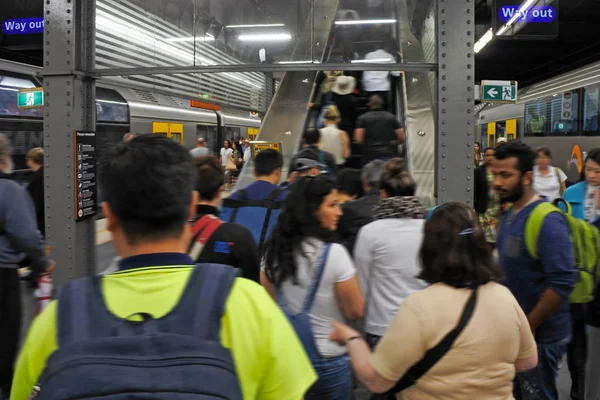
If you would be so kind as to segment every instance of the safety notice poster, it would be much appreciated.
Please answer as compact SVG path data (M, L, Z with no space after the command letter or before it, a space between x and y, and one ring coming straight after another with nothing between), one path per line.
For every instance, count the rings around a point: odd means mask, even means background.
M84 132L76 131L75 136L75 179L76 213L75 218L77 222L88 219L96 214L97 210L97 173L96 136L96 132Z

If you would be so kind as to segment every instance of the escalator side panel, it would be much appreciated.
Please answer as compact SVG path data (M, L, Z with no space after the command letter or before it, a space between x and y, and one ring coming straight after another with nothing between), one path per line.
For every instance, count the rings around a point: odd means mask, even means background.
M417 184L417 195L424 201L425 205L435 205L435 176L436 136L435 119L437 103L432 87L435 83L436 77L435 73L421 72L408 72L402 75L404 96L403 103L406 128L406 139L408 166L411 173ZM427 59L423 51L422 41L427 39L423 37L417 37L411 28L410 16L408 13L407 0L396 0L396 9L399 28L402 62L406 63L415 62L435 62ZM423 0L430 2L431 10L435 9L435 1Z
M309 110L308 106L313 97L314 91L319 89L314 87L316 78L318 72L287 72L284 76L263 121L257 140L271 142L279 142L283 143L284 168L283 179L287 178L287 168L294 153L300 144ZM292 60L311 60L323 63L327 46L338 6L338 0L320 0L314 2L314 12L308 17L301 35L298 39L293 54ZM242 171L237 183L236 190L247 186L255 180L253 162L249 162Z

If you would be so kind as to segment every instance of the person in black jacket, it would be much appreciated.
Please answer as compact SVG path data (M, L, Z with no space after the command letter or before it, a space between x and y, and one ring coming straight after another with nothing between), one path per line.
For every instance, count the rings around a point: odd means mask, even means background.
M28 151L26 158L27 167L33 171L27 187L28 192L33 200L36 216L37 226L42 235L45 236L45 225L44 202L44 177L43 172L44 150L41 148L37 147Z
M213 263L229 265L240 269L244 278L259 282L260 262L256 244L250 232L244 226L232 223L221 222L221 224L208 239L201 252L195 261L199 263ZM196 190L199 195L199 202L197 206L197 214L194 223L206 215L219 216L217 207L221 199L225 184L220 161L215 156L206 156L195 159L197 171Z
M357 236L360 229L365 225L373 221L373 215L372 210L378 203L380 199L379 190L379 183L385 162L380 160L374 160L364 166L361 172L361 178L365 195L358 199L345 203L342 207L343 214L338 223L338 232L341 237L341 242L348 250L352 254Z

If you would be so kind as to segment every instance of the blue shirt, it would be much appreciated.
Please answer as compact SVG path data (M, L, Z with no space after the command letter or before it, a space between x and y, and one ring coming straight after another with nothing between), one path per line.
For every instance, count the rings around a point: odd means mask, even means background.
M273 191L281 187L273 184L269 182L258 180L260 181L256 181L245 188L249 200L263 200L267 198ZM288 194L288 190L286 189L281 192L275 199L275 201L284 201ZM230 199L239 199L240 195L238 191L229 196Z
M525 224L532 210L544 200L529 204L515 214L509 210L501 220L496 244L499 252L499 261L505 275L505 284L514 295L526 315L530 313L537 304L545 290L550 288L564 299L557 313L546 320L537 328L535 336L536 342L549 344L558 342L568 337L571 332L571 321L569 311L568 297L574 287L576 276L568 227L562 216L555 213L548 215L543 222L538 241L539 260L532 259L526 248L524 238Z

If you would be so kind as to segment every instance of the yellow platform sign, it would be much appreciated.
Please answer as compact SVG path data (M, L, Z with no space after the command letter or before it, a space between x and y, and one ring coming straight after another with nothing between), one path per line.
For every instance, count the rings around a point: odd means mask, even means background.
M275 142L262 142L258 143L252 143L252 151L255 158L261 151L268 149L273 149L277 151L281 152L281 143Z

